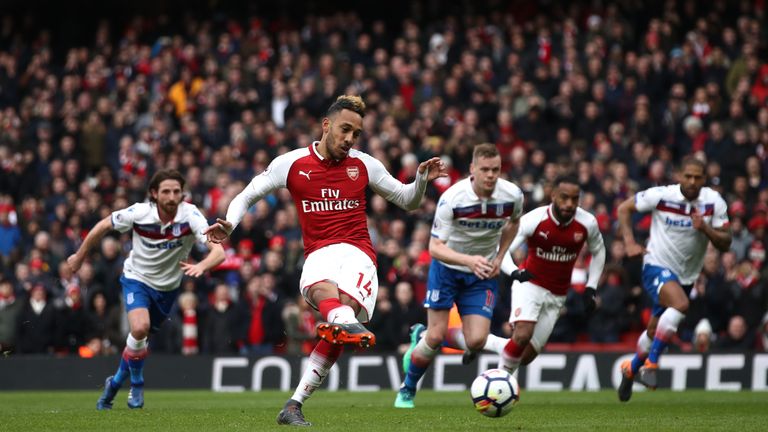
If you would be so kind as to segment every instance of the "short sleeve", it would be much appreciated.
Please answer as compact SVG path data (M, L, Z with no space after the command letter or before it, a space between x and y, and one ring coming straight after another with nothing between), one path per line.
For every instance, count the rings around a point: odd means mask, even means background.
M431 233L432 237L445 241L449 238L453 224L453 208L446 197L441 197L438 204L433 223Z
M720 197L715 203L713 216L711 222L712 228L721 228L729 225L729 220L727 210L727 205L725 201Z
M635 205L639 212L648 212L652 210L657 206L661 199L663 192L663 187L654 187L638 192L635 196Z
M517 220L521 218L523 214L524 202L524 196L521 191L517 195L514 203L515 207L513 210L512 220Z
M207 241L207 237L204 233L208 227L208 223L207 221L201 212L197 207L193 205L191 209L190 214L189 220L190 226L198 242L205 244Z
M129 207L119 210L113 212L111 216L112 225L114 229L122 233L124 233L132 229L134 222L139 216L141 203L136 203Z

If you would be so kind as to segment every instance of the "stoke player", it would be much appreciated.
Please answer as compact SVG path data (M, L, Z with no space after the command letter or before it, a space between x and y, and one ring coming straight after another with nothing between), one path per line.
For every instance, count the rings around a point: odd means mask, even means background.
M687 157L681 162L680 183L666 186L655 187L639 192L618 206L619 230L624 239L627 256L643 255L642 283L644 288L653 300L652 316L644 333L639 336L635 357L621 364L622 380L618 389L619 400L625 402L631 398L633 382L636 376L639 382L652 389L656 388L659 356L668 344L684 317L689 305L688 295L703 266L704 257L710 241L720 252L729 250L732 237L729 226L726 203L719 193L704 185L706 179L704 162L692 157ZM652 218L647 249L636 242L632 228L632 215L638 212L651 212Z
M555 178L550 205L537 208L521 217L518 233L502 262L502 270L513 278L511 309L509 320L513 325L513 335L509 340L490 334L484 349L500 353L501 359L500 366L511 373L515 373L521 364L526 365L533 361L542 350L549 338L565 301L575 263L585 242L591 255L585 292L581 295L586 313L591 314L595 308L596 289L602 273L606 254L603 240L595 216L577 206L581 192L577 177L569 174ZM524 242L527 246L527 255L519 269L510 257ZM465 356L464 364L472 360Z
M115 230L123 233L133 229L132 249L124 263L122 275L120 279L130 330L117 372L106 379L104 392L97 402L97 410L111 409L116 394L127 378L130 377L130 389L127 402L129 409L143 408L144 402L144 387L143 368L148 352L148 335L157 331L162 323L167 319L178 296L182 274L196 278L224 261L225 254L221 245L208 242L205 233L208 223L196 206L182 200L185 180L177 170L160 170L151 177L148 189L149 202L137 203L127 208L116 211L96 224L88 234L76 253L66 259L73 272L78 271L84 261L89 250L96 245L107 232ZM196 240L207 245L210 252L203 260L195 264L185 262Z
M297 210L302 231L306 258L300 279L300 292L311 306L320 312L325 321L316 327L320 340L309 357L309 363L295 391L277 417L278 424L308 426L301 409L303 404L320 385L342 352L343 344L354 344L365 348L375 345L375 336L359 323L369 321L373 314L378 288L376 257L368 231L366 217L366 188L370 186L373 191L406 210L415 210L420 206L428 181L448 175L439 157L435 157L419 165L415 181L406 186L389 174L381 162L365 153L352 149L362 132L365 104L359 96L339 96L328 109L322 121L322 135L320 141L276 157L265 171L254 178L230 203L225 220L220 219L208 229L209 238L215 242L224 241L241 220L248 208L277 188L285 187L290 191Z
M429 248L432 257L424 306L428 309L428 322L425 336L420 339L417 333L423 330L423 324L412 328L412 343L404 358L405 377L394 403L395 408L414 408L416 385L429 366L448 335L450 344L465 346L472 351L482 349L490 330L490 322L498 293L497 278L503 254L497 254L497 250L505 251L515 237L523 205L523 192L514 184L499 177L501 170L501 157L495 144L481 144L474 147L470 170L471 176L450 187L440 198L434 220ZM449 313L455 302L462 319L462 332L448 332Z

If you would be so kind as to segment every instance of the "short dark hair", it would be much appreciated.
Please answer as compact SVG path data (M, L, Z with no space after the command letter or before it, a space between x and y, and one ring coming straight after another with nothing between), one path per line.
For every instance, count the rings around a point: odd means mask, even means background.
M684 157L680 165L681 170L685 168L686 166L690 165L694 165L702 169L702 171L706 173L706 167L705 163L701 160L693 156L689 155Z
M185 180L181 173L174 169L161 169L154 174L149 182L148 191L149 198L152 203L156 201L152 196L152 192L153 190L157 191L161 183L166 180L175 180L179 182L182 189L183 190L185 186Z
M330 117L335 114L345 109L352 111L363 117L365 116L365 112L366 106L363 100L360 96L350 95L341 95L331 104L326 113L326 117Z
M500 155L499 151L495 144L489 143L482 143L474 146L473 152L473 156L472 160L474 161L481 157L492 158Z
M568 184L572 184L576 185L580 187L579 179L573 174L561 174L556 177L553 183L554 188L559 186L559 185L564 183Z

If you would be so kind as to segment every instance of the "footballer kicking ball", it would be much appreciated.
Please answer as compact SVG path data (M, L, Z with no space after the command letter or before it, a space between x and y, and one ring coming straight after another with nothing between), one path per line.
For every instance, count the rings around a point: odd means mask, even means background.
M472 400L476 410L483 415L490 417L502 417L510 412L519 399L519 386L516 379L506 371L499 369L490 369L479 375L473 382L470 389Z

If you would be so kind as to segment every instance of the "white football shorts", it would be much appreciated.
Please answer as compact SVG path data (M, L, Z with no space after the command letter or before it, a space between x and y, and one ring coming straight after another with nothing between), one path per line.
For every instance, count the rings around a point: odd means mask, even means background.
M370 257L356 247L345 243L338 243L321 248L309 254L305 261L300 280L300 287L301 293L309 304L317 310L317 306L308 298L308 289L319 282L327 281L336 285L338 289L354 299L361 307L357 317L359 321L364 323L369 321L373 315L378 291L378 284L377 269Z
M512 284L511 307L509 322L514 323L518 321L535 322L535 328L530 343L539 354L549 338L566 300L566 296L556 296L550 291L538 285L528 282L521 283L517 281Z

